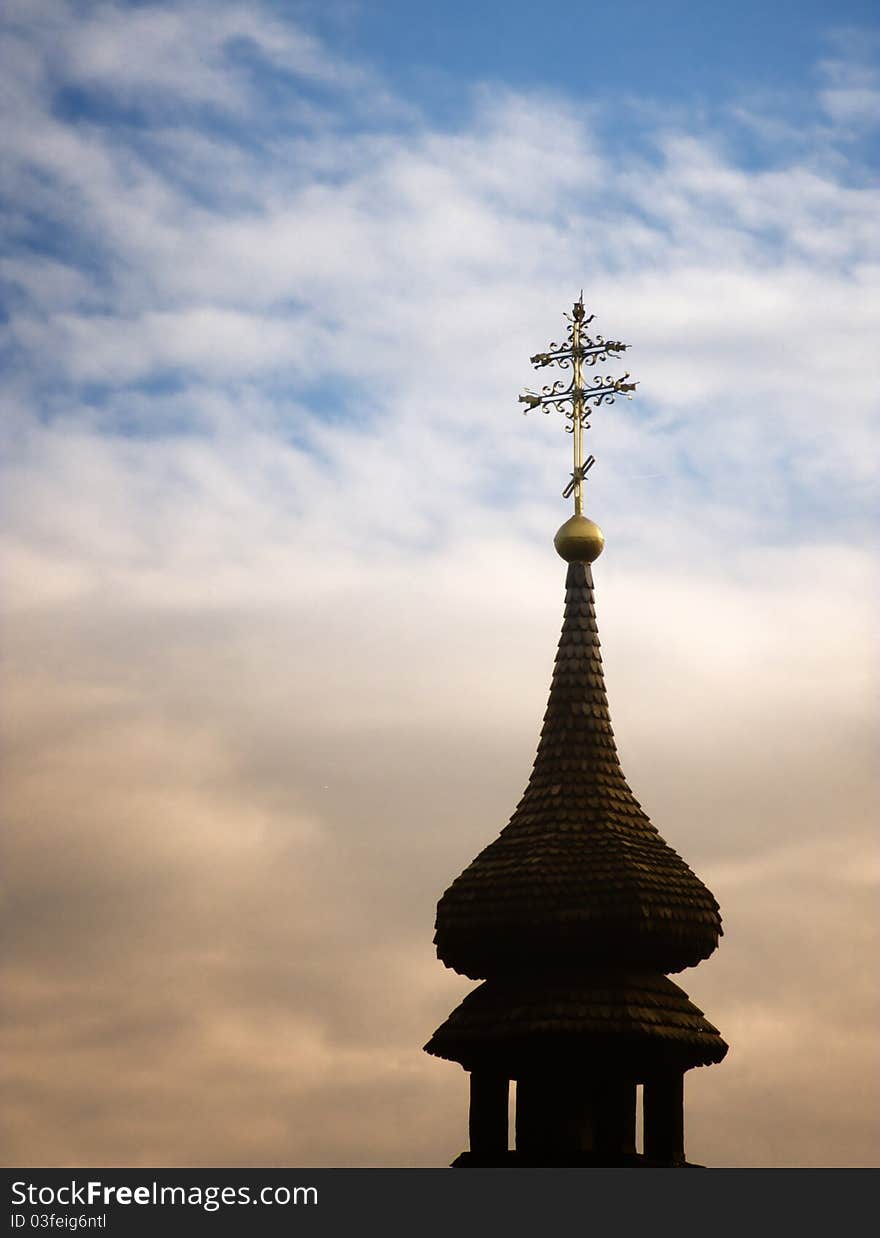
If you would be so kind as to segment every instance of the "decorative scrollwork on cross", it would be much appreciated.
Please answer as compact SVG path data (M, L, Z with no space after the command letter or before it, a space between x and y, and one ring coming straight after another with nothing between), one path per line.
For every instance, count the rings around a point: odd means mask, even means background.
M630 400L638 383L628 381L631 375L626 371L621 378L597 375L589 382L585 382L583 369L618 358L629 346L617 340L607 340L601 334L587 335L584 329L593 321L593 314L586 318L582 292L580 298L573 306L572 313L564 315L569 324L564 343L551 342L547 351L536 354L529 359L537 370L553 365L574 371L570 382L561 379L542 387L540 392L525 390L519 397L519 402L525 405L524 413L539 409L548 414L552 408L561 412L568 423L564 428L574 437L574 466L570 481L563 492L563 497L574 496L575 514L583 514L582 488L587 472L596 461L592 454L585 463L583 456L583 431L589 428L590 405L596 408L604 404L613 404L620 394Z

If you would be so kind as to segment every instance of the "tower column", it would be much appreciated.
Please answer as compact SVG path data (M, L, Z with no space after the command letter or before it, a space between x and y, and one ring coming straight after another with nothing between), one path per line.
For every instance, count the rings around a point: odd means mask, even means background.
M684 1073L679 1070L672 1070L646 1079L644 1086L644 1153L649 1160L671 1165L684 1164Z
M470 1075L469 1141L471 1152L477 1156L490 1159L506 1157L508 1149L508 1116L509 1080L506 1075L488 1068L473 1069Z
M518 1076L516 1094L516 1129L515 1138L517 1152L528 1157L546 1158L550 1154L562 1159L576 1148L576 1134L573 1130L572 1111L574 1098L571 1087L566 1087L559 1073L547 1070L535 1069Z
M615 1157L635 1154L636 1091L635 1080L612 1076L597 1085L594 1095L596 1152L601 1156Z

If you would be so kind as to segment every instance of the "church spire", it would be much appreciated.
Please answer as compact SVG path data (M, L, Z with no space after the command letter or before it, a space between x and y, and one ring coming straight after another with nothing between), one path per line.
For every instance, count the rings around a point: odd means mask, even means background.
M584 457L583 437L593 410L635 390L628 373L586 381L583 370L619 356L628 346L588 332L582 296L573 307L565 340L530 359L537 368L557 365L573 374L519 398L528 409L561 410L573 439L573 468L562 497L572 497L575 511L555 535L556 550L568 563L564 619L544 722L531 777L510 822L449 887L438 903L435 941L439 958L449 967L483 983L467 997L424 1046L429 1053L460 1062L471 1075L470 1149L456 1165L627 1165L672 1166L684 1164L683 1079L686 1070L720 1061L728 1050L718 1031L668 977L710 956L722 931L717 901L678 854L666 843L634 797L620 766L610 721L596 622L591 564L603 550L604 538L598 526L583 513L583 491L594 457ZM510 1080L517 1085L516 1148L508 1149L507 1110ZM636 1088L644 1084L644 1150L635 1147Z
M613 962L624 966L655 967L668 974L696 964L715 950L721 930L718 903L678 854L664 841L632 793L621 768L612 731L599 644L590 564L574 561L568 566L563 626L534 767L522 799L499 837L480 853L438 902L435 943L441 961L474 979L528 968L549 969Z

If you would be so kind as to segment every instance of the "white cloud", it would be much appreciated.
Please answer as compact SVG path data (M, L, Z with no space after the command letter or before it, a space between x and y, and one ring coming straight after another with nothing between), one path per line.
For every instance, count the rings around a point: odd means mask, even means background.
M832 43L837 54L822 61L819 68L827 87L819 92L819 101L834 123L859 129L877 128L880 118L880 78L874 57L880 44L875 31L858 31L844 28L837 31Z

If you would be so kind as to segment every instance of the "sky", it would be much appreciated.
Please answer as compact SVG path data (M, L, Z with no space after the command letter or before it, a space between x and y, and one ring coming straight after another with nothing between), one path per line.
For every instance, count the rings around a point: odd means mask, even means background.
M726 932L713 958L676 978L732 1045L724 1063L687 1076L688 1156L714 1166L864 1167L878 1164L876 746L876 475L880 248L877 220L878 23L869 3L584 4L570 15L526 4L7 1L0 42L2 125L2 734L5 1164L41 1166L445 1166L466 1146L467 1076L420 1048L472 985L435 960L434 905L446 886L506 824L531 770L562 615L564 568L552 548L571 464L559 417L522 416L516 398L580 289L598 330L627 342L638 397L594 414L586 511L604 527L607 548L594 570L607 686L624 773L657 827L719 898Z

